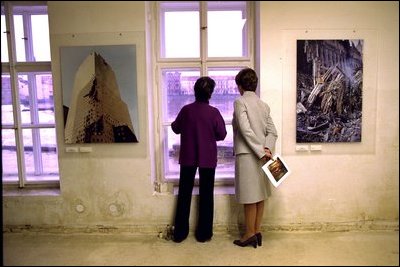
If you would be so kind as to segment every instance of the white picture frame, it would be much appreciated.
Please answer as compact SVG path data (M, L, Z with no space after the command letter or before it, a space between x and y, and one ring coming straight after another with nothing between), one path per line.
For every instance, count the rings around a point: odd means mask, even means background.
M291 173L291 171L286 163L280 155L276 155L265 164L261 167L266 174L271 183L276 187L278 187Z

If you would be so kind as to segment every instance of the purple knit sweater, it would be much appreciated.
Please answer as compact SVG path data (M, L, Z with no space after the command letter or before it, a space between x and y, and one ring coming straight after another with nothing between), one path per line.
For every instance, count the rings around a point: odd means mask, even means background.
M173 131L177 134L181 134L180 138L181 142L179 159L179 163L184 166L194 166L208 168L215 168L217 165L217 141L224 140L227 134L224 120L217 108L210 106L208 102L202 102L196 101L192 103L184 106L180 111L176 119L171 125Z

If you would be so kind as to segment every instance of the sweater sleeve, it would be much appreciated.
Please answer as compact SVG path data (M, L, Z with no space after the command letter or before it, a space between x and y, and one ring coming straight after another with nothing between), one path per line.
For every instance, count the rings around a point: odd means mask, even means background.
M224 140L227 134L225 122L222 116L218 110L217 109L217 113L215 125L215 136L217 141L219 141Z
M171 127L174 132L174 133L179 134L180 134L182 129L181 130L182 120L183 115L182 114L182 109L178 114L175 120L174 121L173 123L172 121Z

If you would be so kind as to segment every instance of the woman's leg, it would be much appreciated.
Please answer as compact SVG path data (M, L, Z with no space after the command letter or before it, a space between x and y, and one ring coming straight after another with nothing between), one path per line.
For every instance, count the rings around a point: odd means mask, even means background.
M246 231L242 238L241 237L241 241L244 241L256 234L255 230L257 213L257 203L252 203L250 204L244 204L244 213L245 219Z
M174 229L174 241L179 242L183 241L188 236L189 230L189 221L192 192L194 183L194 179L197 167L180 166L180 175L178 196L175 216Z
M214 203L214 190L215 172L215 168L199 168L199 179L200 177L199 186L199 203L198 207L199 211L198 218L198 224L196 230L196 239L200 242L204 242L211 239L213 232L213 225Z
M256 212L255 229L255 233L260 233L261 231L261 224L263 216L264 209L264 205L265 201L263 200L257 203L256 204Z

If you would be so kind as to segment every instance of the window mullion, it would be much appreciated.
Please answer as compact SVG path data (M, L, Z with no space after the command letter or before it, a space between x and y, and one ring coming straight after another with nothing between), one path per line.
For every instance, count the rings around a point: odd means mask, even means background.
M199 15L200 23L200 51L201 71L201 76L205 76L207 72L206 73L207 67L207 61L206 63L207 57L207 6L207 2L205 1L201 1L200 4L200 17Z
M36 75L32 73L28 73L28 81L30 109L31 123L36 126L39 122L39 118L37 96ZM39 175L43 173L43 167L41 151L40 129L31 129L32 141L32 150L34 162L34 171L35 175Z
M254 59L256 51L257 50L255 46L255 20L248 20L248 25L246 35L244 40L248 40L245 42L244 46L247 46L248 55L246 56L250 59L250 63L252 67L254 64ZM255 12L256 12L255 7L255 3L252 3L247 6L247 11L246 9L247 14L247 18L256 17Z
M28 73L27 77L28 79L29 98L30 108L31 124L35 125L39 123L39 118L37 96L36 75L32 73ZM33 46L32 21L31 13L24 12L23 17L25 44L26 58L28 62L36 62L34 54ZM43 172L43 164L42 159L41 150L40 129L31 129L32 143L32 147L33 159L34 167L33 165L35 175L41 175Z
M51 62L19 62L15 63L15 68L17 72L51 72Z
M16 60L16 56L15 37L12 33L14 33L14 27L13 18L11 10L12 6L9 2L5 2L5 10L7 33L8 48L10 69L11 91L12 94L13 112L15 135L17 158L18 171L19 185L20 188L24 187L26 179L26 175L24 155L24 150L23 137L21 123L21 111L19 97L19 93L18 78L15 67Z
M165 31L164 29L165 27L164 23L165 19L165 15L163 11L162 13L161 10L158 1L156 4L156 9L158 12L155 17L156 27L156 36L155 40L157 40L155 47L157 61L161 60L159 59L165 57Z
M26 61L29 62L35 61L34 58L33 53L32 40L31 21L31 15L25 12L22 15L23 27L24 35L23 40L24 38L25 55Z

